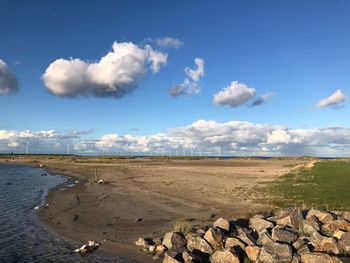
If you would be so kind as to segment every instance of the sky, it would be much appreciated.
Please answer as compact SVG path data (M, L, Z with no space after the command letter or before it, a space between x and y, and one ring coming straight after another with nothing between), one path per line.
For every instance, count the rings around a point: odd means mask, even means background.
M2 22L0 40L0 153L24 152L27 144L31 153L66 153L68 143L72 154L165 154L226 155L297 156L303 155L326 156L350 156L349 98L350 92L350 2L345 0L291 1L284 0L248 1L105 1L48 1L0 0Z

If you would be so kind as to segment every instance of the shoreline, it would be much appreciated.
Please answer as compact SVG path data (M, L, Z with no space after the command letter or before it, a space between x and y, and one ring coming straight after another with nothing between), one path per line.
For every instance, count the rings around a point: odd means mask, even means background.
M250 175L253 179L253 184L272 180L296 167L307 164L299 159L275 160L250 160L246 158L239 160L135 160L131 159L121 160L110 160L102 158L84 158L80 160L73 158L42 158L35 157L19 160L11 160L5 163L20 163L38 167L42 162L49 174L66 176L72 180L79 180L78 184L64 191L60 190L61 184L49 189L46 201L49 206L39 210L38 217L50 230L67 239L85 242L89 240L96 240L102 244L99 249L108 255L120 257L127 262L154 262L151 257L139 252L138 248L134 244L137 238L144 236L155 237L171 229L175 221L180 218L188 218L193 225L206 225L213 221L218 216L226 216L231 218L235 216L248 216L253 213L272 208L262 204L255 204L254 199L248 199L254 194L244 191L251 188ZM99 169L97 175L108 183L102 185L94 184L95 168ZM182 193L178 186L195 191L198 196ZM237 170L236 178L231 176L232 170ZM225 192L217 187L227 185ZM254 204L250 211L246 209L250 204ZM233 186L236 192L227 192ZM240 198L239 203L235 204L231 200L238 201L236 197ZM192 176L184 178L184 174ZM139 218L141 222L135 222Z

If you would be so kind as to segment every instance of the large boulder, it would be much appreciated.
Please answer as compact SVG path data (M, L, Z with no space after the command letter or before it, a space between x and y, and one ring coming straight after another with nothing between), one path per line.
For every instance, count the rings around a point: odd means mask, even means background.
M216 220L213 225L214 228L219 228L228 232L230 229L230 225L229 221L223 218L220 218Z
M328 237L328 238L323 239L319 244L315 246L315 251L322 251L328 253L334 254L336 255L340 254L341 250L340 246L336 240L332 237Z
M304 263L333 263L333 261L332 257L327 254L323 253L315 252L310 252L312 253L308 253L301 255L301 261Z
M340 240L339 238L339 243L343 251L347 254L349 254L350 252L350 232L345 232L347 233L342 234Z
M302 220L301 224L299 229L301 233L302 234L306 236L310 236L313 232L317 232L321 230L320 229L318 222L314 220Z
M299 229L299 227L303 219L303 217L301 211L298 207L293 207L281 211L278 215L277 217L277 221L276 221L278 225L293 227L297 229Z
M259 256L259 262L266 263L284 263L291 262L293 254L290 246L286 244L282 244L271 242L268 243L262 247Z
M289 230L280 228L279 227L275 227L272 231L272 235L271 236L273 240L282 243L286 243L291 244L293 243L297 240L298 236L299 235Z
M167 232L164 236L162 243L167 249L169 249L173 248L178 249L185 246L186 244L187 243L185 238L182 233L174 232Z
M224 236L222 232L219 228L216 228L210 227L206 233L205 232L204 238L211 246L214 250L216 250L220 248L223 248L223 242Z
M249 259L254 262L257 261L261 248L257 246L247 246L245 249L246 254Z
M342 219L347 220L345 221L350 222L350 212L346 211L344 211L340 214L339 218Z
M241 254L245 249L245 244L243 242L236 238L231 237L227 237L225 240L225 248L229 248L232 249L239 254Z
M253 236L250 231L246 229L239 226L236 226L236 237L238 238L242 241L247 245L255 245L255 240Z
M197 250L207 254L211 254L213 251L213 250L210 244L203 238L199 236L195 237L192 237L188 238L187 243L187 247L190 251Z
M266 231L265 231L261 233L258 238L256 242L257 245L262 246L269 242L273 242L273 240L269 233Z
M325 223L333 220L331 213L325 211L321 211L316 209L310 209L307 214L305 219L310 220L314 220L316 218L321 222L324 224Z
M233 253L230 249L224 248L226 249L219 250L214 253L213 254L210 258L211 259L211 263L240 263L239 257Z
M249 226L253 229L259 234L263 232L264 231L269 228L273 228L274 226L275 225L271 222L264 219L258 218L251 218L249 221Z

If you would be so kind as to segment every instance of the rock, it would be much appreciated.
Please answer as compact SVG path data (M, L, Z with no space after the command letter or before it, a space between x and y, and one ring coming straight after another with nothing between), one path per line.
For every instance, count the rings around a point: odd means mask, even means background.
M174 258L168 255L165 255L163 261L163 263L180 263L181 261Z
M169 249L173 248L178 249L185 246L187 242L186 241L185 236L184 238L183 234L176 232L167 232L164 236L162 244L168 249Z
M96 182L99 184L105 184L105 181L102 179L100 179Z
M332 257L324 253L314 252L310 252L312 253L308 253L301 255L301 261L304 263L333 263L333 261Z
M345 220L341 219L342 220L335 220L335 221L337 225L339 230L340 230L348 232L350 231L350 222L349 222Z
M345 261L343 261L340 259L334 256L332 257L333 263L344 263ZM348 263L349 261L350 260L347 261Z
M269 228L273 228L274 226L275 225L271 222L264 219L258 218L251 218L249 221L249 226L253 229L259 234L263 232L264 231Z
M239 226L236 226L236 233L237 231L236 237L240 239L242 241L247 245L255 245L255 241L254 238L250 232L246 229Z
M346 222L350 222L350 212L346 211L344 211L340 214L339 218L348 221Z
M88 244L84 245L79 248L73 251L80 254L86 254L92 252L98 248L99 248L100 244L98 242L94 241L88 241Z
M261 248L257 246L247 246L245 249L245 251L248 257L251 261L255 262L258 258L260 251Z
M289 245L270 242L267 243L267 244L262 247L259 256L259 262L268 263L289 262L291 262L292 258L292 250L290 246Z
M135 222L139 222L143 221L143 218L137 218L133 221Z
M211 254L213 251L212 247L210 245L204 238L198 236L196 237L192 237L187 240L187 248L191 251L195 250L195 249L200 251L204 253Z
M150 246L153 245L148 238L142 238L140 237L135 243L136 246L138 246L149 249Z
M341 238L339 240L339 244L341 248L342 248L344 252L348 254L349 252L350 254L350 232L345 232L347 233L342 234Z
M154 254L156 251L156 246L153 245L148 248L150 249L148 249L151 254Z
M303 245L307 244L307 240L306 240L303 238L300 237L291 245L297 250Z
M281 243L286 243L291 244L295 242L297 240L298 236L298 235L288 230L275 227L272 231L272 239Z
M267 231L264 232L259 235L257 242L256 240L256 243L257 245L262 246L269 242L273 242L273 240L271 236L269 235Z
M243 242L236 238L229 237L225 239L225 248L230 248L234 250L237 254L240 254L244 252L245 248L245 244Z
M316 246L315 247L315 251L320 251L330 253L337 255L340 254L340 246L337 241L333 238L331 237L329 237L324 239Z
M192 250L194 251L190 252L190 257L191 255L192 261L193 263L201 263L201 262L205 263L209 263L210 261L209 259L210 255L202 252L198 250ZM186 261L185 263L187 263Z
M321 228L321 233L326 236L330 237L333 236L334 233L339 230L339 227L337 223L337 220L332 220L323 224Z
M324 224L325 223L333 220L333 218L331 214L329 212L317 210L315 209L310 209L307 214L305 219L310 220L314 220L316 218L321 222Z
M278 225L294 227L294 228L299 229L299 227L303 219L303 217L301 211L298 207L293 207L281 211L277 217L277 221L276 221Z
M308 239L313 246L315 247L325 239L327 237L325 237L321 235L317 232L315 232L309 237L308 238Z
M303 235L309 236L314 232L316 232L320 230L319 224L314 220L302 220L302 221L301 225L300 230Z
M162 245L157 245L156 248L155 253L161 253L165 251L166 249L166 247Z
M301 245L297 250L297 254L300 255L307 253L311 252L310 251L309 247L305 244Z
M339 230L333 233L333 237L337 238L338 240L342 238L340 237L346 232Z
M229 221L223 218L220 218L216 220L213 225L214 228L219 228L228 232L229 232L230 228L230 224Z
M195 262L194 259L188 251L183 251L182 254L182 256L184 263L191 263Z
M219 228L216 228L210 227L206 233L205 232L204 238L211 246L214 250L216 250L220 248L223 248L223 242L224 236L222 232Z
M294 254L292 258L292 259L291 263L300 263L301 262L301 258L298 254Z
M158 237L153 238L152 240L155 246L156 245L157 246L162 244L162 239Z
M239 257L233 253L233 252L226 248L226 249L219 250L214 253L210 258L211 259L211 263L240 263Z

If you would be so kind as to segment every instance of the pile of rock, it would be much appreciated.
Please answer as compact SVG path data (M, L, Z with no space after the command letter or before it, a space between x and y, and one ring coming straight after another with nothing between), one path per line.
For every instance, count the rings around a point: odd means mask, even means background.
M248 220L236 220L230 221L220 218L214 222L213 226L204 229L194 227L192 231L186 235L176 232L167 232L163 238L141 238L134 243L144 251L153 255L155 259L163 258L163 263L190 262L234 263L245 262L258 262L263 263L282 262L327 263L350 262L350 212L331 212L312 209L307 211L302 211L296 207L281 210L278 214L270 216L256 215Z

